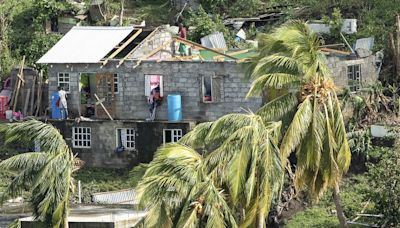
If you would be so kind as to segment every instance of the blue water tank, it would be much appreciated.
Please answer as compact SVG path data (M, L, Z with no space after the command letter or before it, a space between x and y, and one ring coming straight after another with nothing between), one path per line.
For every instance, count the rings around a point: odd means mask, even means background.
M175 94L170 94L167 99L168 101L168 121L181 121L182 119L182 108L181 99L181 95Z
M61 119L61 111L59 107L57 105L57 101L58 101L60 97L58 91L51 93L51 103L52 107L51 111L52 115L52 119Z

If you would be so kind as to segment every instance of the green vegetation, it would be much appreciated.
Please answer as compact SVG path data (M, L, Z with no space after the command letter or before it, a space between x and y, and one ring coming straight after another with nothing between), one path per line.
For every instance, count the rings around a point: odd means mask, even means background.
M311 208L307 209L304 211L297 214L294 218L289 221L285 227L288 228L322 228L320 227L329 228L335 228L339 226L339 224L337 220L334 215L333 215L323 208L315 207L316 208Z
M80 180L82 188L82 203L91 203L91 194L101 192L112 191L132 188L136 186L136 183L130 179L129 170L125 169L116 169L92 168L84 167L76 172L75 179L76 181ZM75 201L77 201L77 196L75 193Z

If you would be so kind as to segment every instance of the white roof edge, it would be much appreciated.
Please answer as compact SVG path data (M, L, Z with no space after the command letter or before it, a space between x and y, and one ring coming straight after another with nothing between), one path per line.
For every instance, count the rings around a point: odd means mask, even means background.
M66 34L45 54L35 63L42 64L73 63L98 63L103 58L116 46L130 34L136 27L130 26L113 27L111 26L75 26Z

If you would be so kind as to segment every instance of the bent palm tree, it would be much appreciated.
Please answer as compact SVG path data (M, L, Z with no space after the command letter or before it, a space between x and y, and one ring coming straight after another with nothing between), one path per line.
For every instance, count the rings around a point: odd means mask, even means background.
M289 117L288 126L283 137L280 148L284 163L291 152L296 151L297 160L295 185L298 190L308 190L313 198L317 200L326 189L332 188L339 218L342 227L347 226L345 218L339 202L338 191L342 174L348 170L351 155L347 139L339 101L336 94L333 81L329 75L324 54L319 51L320 41L319 37L309 29L307 25L298 21L293 21L281 27L270 35L260 35L259 40L259 55L253 58L249 68L250 72L249 77L254 80L247 96L258 95L269 90L275 91L279 90L283 95L276 97L259 110L258 114L268 121L274 121Z
M0 132L4 133L6 138L6 143L24 143L31 146L35 142L39 143L41 150L40 152L30 152L17 155L5 160L0 163L0 169L10 170L16 172L16 175L1 196L1 203L8 197L14 197L20 195L22 190L27 189L31 192L30 201L35 219L43 222L47 225L53 227L68 227L68 216L70 192L73 191L73 182L72 173L79 168L79 162L65 142L59 131L49 124L34 120L30 120L24 122L12 124L0 125Z
M264 227L266 218L272 201L278 198L283 175L279 150L277 145L280 129L280 123L265 123L259 115L251 114L233 114L225 116L214 122L204 123L197 126L180 140L178 144L170 144L158 150L153 161L149 165L143 178L139 184L138 191L140 201L149 212L145 220L145 227L256 227Z

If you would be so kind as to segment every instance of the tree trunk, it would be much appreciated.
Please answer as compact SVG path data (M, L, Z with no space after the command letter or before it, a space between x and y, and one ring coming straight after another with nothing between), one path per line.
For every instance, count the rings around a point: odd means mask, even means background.
M340 227L343 228L347 228L348 226L345 215L344 214L343 209L341 204L341 200L339 194L339 186L338 184L332 189L333 193L333 197L336 208L336 211L338 219L340 223Z
M390 44L393 52L393 58L396 78L394 80L396 84L400 79L400 17L398 14L396 17L396 32L395 34L391 33L389 35Z
M123 18L124 8L124 4L125 0L120 0L120 12L119 21L119 25L122 26L123 24Z
M257 222L256 227L259 228L265 228L265 217L263 215L259 214L257 215L256 224Z

